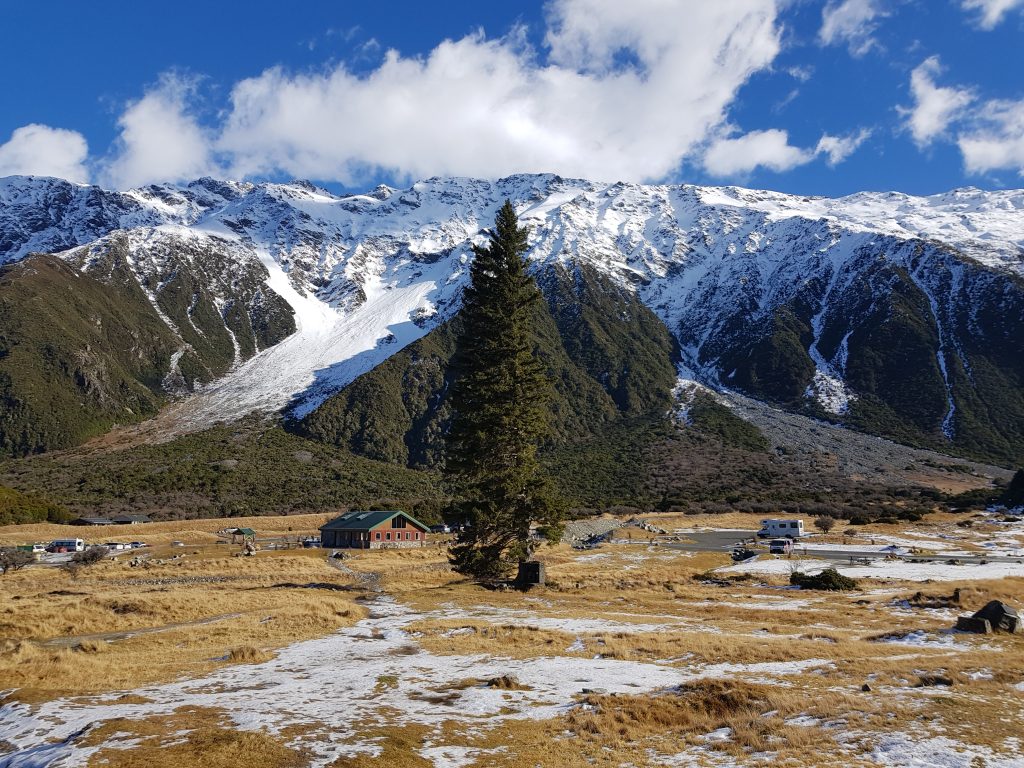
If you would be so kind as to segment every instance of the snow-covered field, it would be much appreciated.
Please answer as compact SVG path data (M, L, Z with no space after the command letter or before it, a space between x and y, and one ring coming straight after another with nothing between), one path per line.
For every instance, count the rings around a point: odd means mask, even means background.
M835 567L841 574L854 578L868 578L890 580L923 581L950 581L998 579L1011 576L1024 577L1024 563L1005 562L978 564L953 564L942 562L925 562L915 563L902 560L877 560L868 565L849 565L808 557L762 556L720 569L723 573L746 573L766 575L787 575L796 570L804 573L815 574L826 568Z
M36 707L14 703L0 707L0 738L17 749L0 761L4 768L41 768L52 765L82 766L101 748L131 748L134 739L111 740L100 746L81 746L77 740L98 724L117 717L135 719L167 715L182 707L213 707L224 711L240 730L268 729L273 734L308 723L312 730L295 737L293 742L315 753L314 766L326 766L343 755L380 753L376 741L361 739L357 722L387 710L392 724L414 723L438 726L453 719L491 728L506 719L548 719L564 711L586 687L613 693L640 693L666 689L703 677L739 676L768 682L831 664L827 659L759 663L680 666L572 656L545 656L519 660L481 655L436 655L415 647L415 638L404 630L411 621L426 618L454 619L460 615L452 608L419 615L385 597L373 604L371 616L350 628L324 638L292 645L264 664L229 666L206 677L136 690L146 703L119 703L119 694L80 700L56 700ZM550 625L566 631L658 631L659 625L550 620ZM440 768L454 764L448 758L461 747L427 743L419 753ZM505 675L515 676L523 690L504 690L487 686L484 681ZM549 626L548 620L514 611L504 618L526 625ZM457 691L457 700L440 707L426 692ZM477 679L481 683L462 688L467 679ZM475 612L463 615L468 620L480 614Z

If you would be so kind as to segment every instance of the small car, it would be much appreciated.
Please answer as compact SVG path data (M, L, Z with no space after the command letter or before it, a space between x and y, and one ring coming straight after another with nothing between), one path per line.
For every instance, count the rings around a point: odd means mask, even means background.
M792 549L792 541L789 539L773 539L769 545L769 554L789 554Z

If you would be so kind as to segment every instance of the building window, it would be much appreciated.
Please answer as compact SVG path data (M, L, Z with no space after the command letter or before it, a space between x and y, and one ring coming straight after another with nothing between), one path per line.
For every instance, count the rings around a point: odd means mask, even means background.
M398 516L392 519L392 528L406 528L406 522L405 518L401 516Z
M381 538L381 534L380 532L376 532L375 536L376 540L380 540Z
M417 541L420 537L420 536L419 532L416 532L415 534L415 538Z

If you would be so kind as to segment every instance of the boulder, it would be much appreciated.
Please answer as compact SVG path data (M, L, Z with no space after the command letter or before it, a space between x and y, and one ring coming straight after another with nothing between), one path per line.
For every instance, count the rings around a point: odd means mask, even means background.
M959 631L969 632L983 634L990 634L992 631L991 623L985 619L979 619L972 616L962 616L957 619L955 628Z
M1022 621L1018 612L1013 608L998 600L992 600L980 610L974 614L972 618L988 621L994 631L1004 631L1010 633L1017 633L1022 631Z

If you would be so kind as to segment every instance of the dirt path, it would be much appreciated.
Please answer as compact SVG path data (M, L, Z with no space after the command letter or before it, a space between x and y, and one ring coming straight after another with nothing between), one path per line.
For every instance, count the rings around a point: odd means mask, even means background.
M347 565L343 559L338 559L331 557L327 557L327 563L344 574L354 579L359 586L369 592L376 594L383 594L380 578L380 574L375 572L361 572L353 570Z
M72 636L61 636L40 642L41 647L64 647L73 648L81 645L86 642L115 642L136 636L163 632L181 628L205 625L240 617L242 613L229 613L188 622L172 623L159 626L120 631L107 632Z

